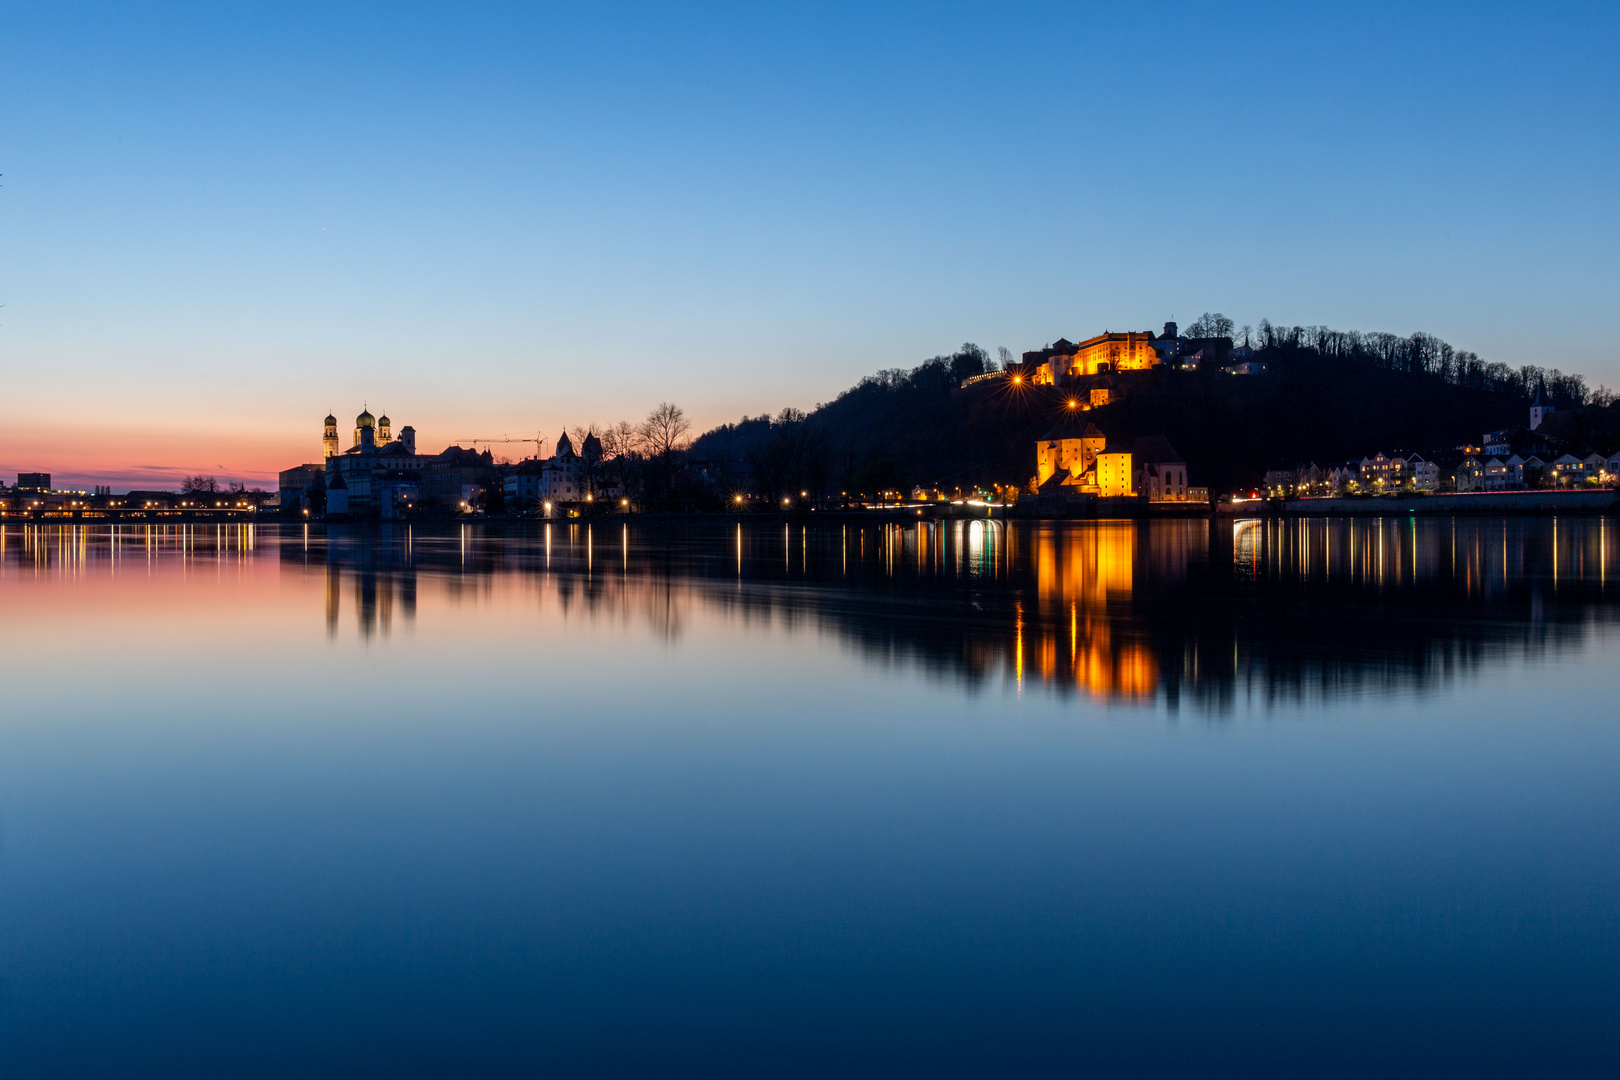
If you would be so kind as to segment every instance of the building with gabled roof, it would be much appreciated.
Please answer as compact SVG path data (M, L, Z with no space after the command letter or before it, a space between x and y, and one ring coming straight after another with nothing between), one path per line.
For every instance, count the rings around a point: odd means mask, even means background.
M351 513L351 493L341 471L330 474L326 482L326 498L325 511L328 516L345 516Z
M570 503L584 501L592 494L588 489L588 469L586 461L575 450L568 434L564 432L558 439L553 457L543 465L540 487L540 498L547 503Z
M1134 492L1130 450L1117 446L1110 446L1104 433L1093 423L1083 423L1077 416L1071 415L1047 432L1036 444L1037 468L1034 485L1037 490L1071 489L1079 493L1103 496L1128 496Z
M1063 484L1078 484L1080 478L1093 464L1097 455L1106 448L1106 437L1094 424L1081 421L1079 417L1070 414L1038 440L1036 447L1037 467L1035 480L1037 486L1045 485L1060 473L1068 474L1057 481Z
M1151 502L1180 502L1186 500L1188 488L1186 463L1163 434L1137 438L1132 444L1131 453L1135 491L1144 496Z

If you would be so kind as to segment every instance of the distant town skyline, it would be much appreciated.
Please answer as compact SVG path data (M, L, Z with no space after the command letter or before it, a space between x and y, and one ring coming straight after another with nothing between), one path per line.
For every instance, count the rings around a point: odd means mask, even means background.
M1616 10L1582 5L1244 7L1036 5L823 6L782 11L642 5L537 13L525 6L397 8L362 4L201 11L172 4L85 12L38 4L14 7L0 49L8 79L0 184L0 475L49 470L65 485L166 486L197 472L268 487L290 460L319 461L318 419L365 404L414 423L424 446L639 418L660 401L679 401L698 431L745 414L814 407L876 369L911 366L966 342L1014 351L1221 310L1235 319L1435 335L1490 360L1582 372L1591 384L1620 385L1620 350L1606 315L1620 286L1612 179L1620 153Z

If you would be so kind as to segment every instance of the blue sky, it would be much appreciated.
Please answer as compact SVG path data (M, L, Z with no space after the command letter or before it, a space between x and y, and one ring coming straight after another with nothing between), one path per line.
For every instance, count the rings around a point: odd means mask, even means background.
M557 5L54 5L8 4L0 67L0 474L26 468L123 483L200 470L254 480L315 454L322 414L384 409L434 449L454 439L638 417L661 399L680 402L700 425L829 399L870 370L912 365L967 340L1014 349L1221 310L1235 318L1432 334L1497 361L1543 364L1620 385L1614 314L1620 278L1620 32L1615 5Z

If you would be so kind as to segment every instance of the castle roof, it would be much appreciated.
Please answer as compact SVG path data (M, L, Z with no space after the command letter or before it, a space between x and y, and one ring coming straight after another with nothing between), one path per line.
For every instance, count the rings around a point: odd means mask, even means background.
M1165 436L1161 434L1137 438L1132 445L1131 452L1136 463L1178 463L1184 461Z
M1122 342L1133 339L1149 341L1156 339L1151 331L1112 332L1106 331L1070 347L1071 352L1077 351L1105 343L1118 341Z
M1065 417L1042 437L1042 441L1074 439L1105 439L1103 433L1092 423L1083 423L1079 417L1071 415Z

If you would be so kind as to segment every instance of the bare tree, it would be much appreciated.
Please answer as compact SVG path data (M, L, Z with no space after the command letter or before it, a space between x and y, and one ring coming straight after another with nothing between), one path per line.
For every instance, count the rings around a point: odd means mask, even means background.
M660 404L651 411L641 427L641 435L650 456L662 460L670 458L686 447L686 433L690 430L690 423L679 406L668 402Z
M1199 338L1231 337L1234 329L1234 321L1223 314L1206 312L1185 331L1186 337Z
M613 460L638 453L641 445L640 433L636 427L627 421L619 421L618 423L604 428L600 435L605 459Z
M607 427L600 434L606 465L618 479L623 494L627 497L633 495L633 482L643 445L641 433L637 426L622 420L617 423Z
M691 424L679 406L664 401L655 407L641 425L641 435L646 452L657 463L663 484L663 493L666 497L671 493L675 458L687 445L686 436Z
M186 494L213 494L219 492L218 483L215 477L200 474L186 477L181 481L181 493Z

